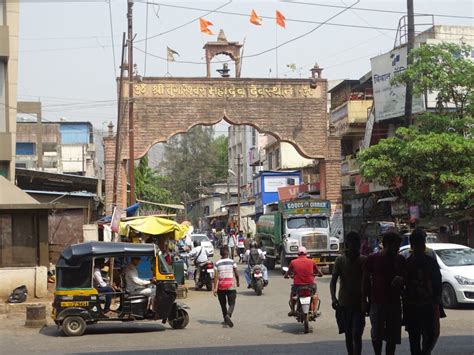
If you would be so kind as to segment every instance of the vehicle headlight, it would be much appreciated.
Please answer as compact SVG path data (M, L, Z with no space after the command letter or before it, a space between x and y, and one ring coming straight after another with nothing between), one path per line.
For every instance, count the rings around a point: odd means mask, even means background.
M338 250L339 246L338 244L331 244L330 246L330 250Z
M459 275L454 276L454 277L459 284L462 285L474 285L474 280L472 279L467 278Z
M290 251L298 251L298 246L297 245L294 245L290 246Z

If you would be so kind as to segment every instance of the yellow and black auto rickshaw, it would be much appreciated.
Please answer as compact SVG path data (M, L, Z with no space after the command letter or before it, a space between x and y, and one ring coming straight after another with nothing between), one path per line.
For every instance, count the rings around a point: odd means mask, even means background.
M57 275L55 295L53 305L52 316L56 324L62 329L63 333L69 336L79 336L83 334L88 324L94 324L98 322L147 320L162 320L162 324L167 322L175 329L184 329L190 320L185 305L176 302L177 286L173 273L157 246L151 243L141 244L136 243L90 242L70 246L65 249L60 256L56 268ZM116 262L126 263L128 259L134 257L139 257L149 262L154 284L156 291L152 307L149 307L149 298L144 295L132 295L127 293L125 287L117 291L114 291L112 296L119 300L119 305L112 317L105 314L102 307L105 295L99 293L97 289L93 287L93 275L95 261L99 259L110 258Z

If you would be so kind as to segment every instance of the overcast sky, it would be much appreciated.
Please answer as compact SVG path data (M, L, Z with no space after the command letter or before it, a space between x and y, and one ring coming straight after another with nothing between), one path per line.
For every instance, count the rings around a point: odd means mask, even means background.
M69 120L89 120L99 129L105 128L105 123L116 119L116 86L115 79L120 59L122 34L126 29L126 0L111 0L111 8L114 46L112 46L109 6L108 1L24 1L20 5L19 100L42 100L45 119L54 120L64 117ZM137 47L155 55L166 57L166 45L179 53L178 61L204 63L203 43L216 39L219 29L224 28L228 41L245 41L245 56L251 56L243 60L242 77L275 77L276 58L275 51L253 56L311 30L343 10L340 6L353 4L350 0L331 1L317 0L302 0L298 3L271 1L169 1L165 2L149 0L149 5L137 2L134 7L134 19ZM358 79L370 70L370 58L392 48L401 11L406 11L406 1L362 0L355 7L395 11L391 13L370 11L348 10L328 22L339 26L326 24L301 39L292 41L278 50L278 77L308 77L310 68L317 62L324 68L323 76L330 80L347 78ZM443 1L415 0L415 12L459 16L468 16L472 18L434 17L435 24L456 25L473 25L473 2L469 0ZM139 50L135 50L135 60L140 75L161 76L166 75L166 61L147 55L145 74L145 56ZM205 64L170 63L171 76L205 76ZM215 37L200 34L198 20L144 42L148 7L148 38L175 28L201 16L214 23ZM247 16L254 8L259 16L274 17L277 9L287 17L286 30L276 28L275 20L264 18L263 25L258 27L250 24ZM431 17L417 18L418 22L431 23ZM310 2L334 6L313 6L302 4ZM223 5L220 13L205 14ZM292 71L286 67L293 62L298 70ZM222 66L217 57L213 69ZM166 5L196 8L190 9L171 7Z

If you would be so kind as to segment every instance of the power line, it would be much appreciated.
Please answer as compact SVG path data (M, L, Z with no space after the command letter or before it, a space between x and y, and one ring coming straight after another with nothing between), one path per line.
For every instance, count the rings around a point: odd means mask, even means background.
M144 41L148 39L152 39L174 31L184 27L200 19L201 17L206 16L210 14L215 13L219 10L230 4L233 0L229 0L228 2L212 10L203 10L208 12L202 15L184 23L178 26L157 34L146 38L144 39L135 40L134 42L138 43ZM164 6L168 6L168 5L157 3L152 2L151 4L155 5ZM150 4L150 2L144 1L136 1L137 3Z
M371 29L376 29L384 31L389 31L396 32L396 29L384 27L380 27L357 25L352 24L334 23L330 23L307 20L298 19L286 18L286 22L290 22L312 24L324 24L332 26L348 27L352 28ZM226 11L212 10L201 8L186 6L182 5L166 4L160 3L159 6L181 9L197 11L202 11L200 12L208 11L212 13L245 17L249 17L248 13ZM150 37L147 39L151 39L155 37L160 36L172 31L173 29L166 31ZM263 15L258 17L265 19L274 20L277 19L273 16L265 16ZM193 20L195 21L201 17L208 15L204 14ZM142 39L134 42L140 42L146 39ZM148 2L139 2L141 3L148 4Z
M304 5L321 7L338 8L344 8L344 6L339 5L335 5L315 3L310 3L301 1L285 0L280 0L280 2L289 3L291 4ZM393 10L374 9L370 8L366 8L354 7L353 10L358 11L376 12L381 13L386 13L399 14L406 15L406 12ZM432 16L449 18L470 19L474 19L473 16L449 15L443 14L421 13L415 13L415 15L425 15Z
M259 52L252 54L242 56L241 59L247 58L251 58L259 56L275 50L288 44L307 36L326 24L333 19L350 9L354 6L360 2L360 0L356 0L356 2L333 15L326 20L322 22L318 22L318 25L309 31L297 36L290 39L275 46ZM204 62L175 61L180 63L197 64L207 64ZM156 55L150 53L148 54L152 56L166 61L166 58ZM163 6L182 7L175 5L166 5L160 4ZM137 48L139 51L144 52L142 49Z

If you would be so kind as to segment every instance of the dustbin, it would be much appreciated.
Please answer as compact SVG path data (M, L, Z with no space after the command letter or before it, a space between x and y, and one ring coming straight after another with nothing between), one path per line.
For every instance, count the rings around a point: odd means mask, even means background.
M184 267L185 265L183 260L179 260L177 261L173 261L173 270L175 279L178 284L183 285L185 284L184 271Z

